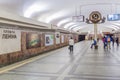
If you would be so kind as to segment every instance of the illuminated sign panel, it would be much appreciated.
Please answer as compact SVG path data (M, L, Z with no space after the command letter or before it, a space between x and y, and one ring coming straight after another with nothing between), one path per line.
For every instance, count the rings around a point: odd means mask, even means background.
M107 15L107 20L110 21L116 21L120 20L120 14L110 14L112 15Z
M78 16L73 16L72 19L73 21L78 22L84 22L84 16L82 15Z

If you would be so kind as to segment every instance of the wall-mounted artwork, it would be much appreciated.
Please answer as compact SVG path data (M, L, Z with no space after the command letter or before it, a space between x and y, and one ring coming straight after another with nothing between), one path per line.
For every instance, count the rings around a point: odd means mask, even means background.
M41 35L36 33L27 33L26 38L26 48L28 49L32 48L36 48L41 47L41 42L40 38L41 40Z

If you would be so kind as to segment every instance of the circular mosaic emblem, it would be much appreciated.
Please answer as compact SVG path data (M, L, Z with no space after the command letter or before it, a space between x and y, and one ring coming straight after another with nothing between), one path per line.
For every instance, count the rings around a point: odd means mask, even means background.
M101 19L101 13L97 11L93 11L89 16L90 21L94 23L98 23Z

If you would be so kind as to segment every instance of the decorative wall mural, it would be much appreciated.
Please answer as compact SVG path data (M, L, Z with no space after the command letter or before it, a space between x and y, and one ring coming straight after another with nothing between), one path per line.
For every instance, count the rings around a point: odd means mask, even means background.
M32 48L36 48L41 47L41 42L40 38L41 40L41 35L39 34L31 33L27 33L26 38L26 48L28 49Z

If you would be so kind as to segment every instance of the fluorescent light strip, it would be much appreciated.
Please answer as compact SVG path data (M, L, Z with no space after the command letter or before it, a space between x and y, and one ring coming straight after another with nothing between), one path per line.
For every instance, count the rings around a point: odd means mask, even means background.
M113 27L110 25L102 25L108 28L113 28L111 29L117 30L117 28Z
M118 26L112 25L111 26L116 28L119 29L120 29Z
M116 23L111 23L118 29L120 29L120 24Z
M84 27L77 26L72 29L72 30L76 31Z
M68 29L71 29L77 26L79 26L75 24L75 25L69 27Z
M62 20L59 22L57 24L58 27L63 26L61 25L71 21L71 18L67 18L67 19Z
M71 22L67 24L64 26L64 28L68 28L70 26L75 25L75 23Z

